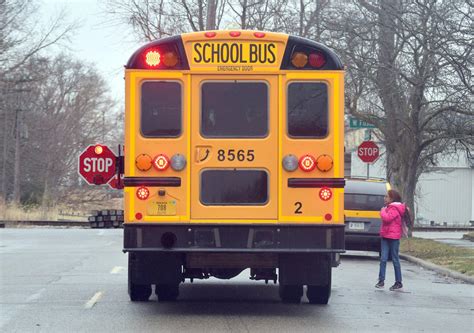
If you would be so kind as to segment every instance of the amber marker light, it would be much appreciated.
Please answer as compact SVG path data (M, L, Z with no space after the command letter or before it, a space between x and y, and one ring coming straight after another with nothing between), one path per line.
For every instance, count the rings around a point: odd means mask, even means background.
M308 61L308 57L305 53L299 52L295 52L292 56L291 61L292 65L297 68L301 68L305 67Z
M170 160L169 159L166 155L162 154L160 154L156 156L153 161L153 165L157 171L164 171L168 168L170 164Z
M141 170L142 171L147 171L151 169L153 160L152 159L149 155L145 154L141 154L137 156L135 162L137 169Z
M162 59L163 57L163 64L168 67L173 67L177 65L178 61L179 60L177 54L174 52L171 51L164 53Z
M159 52L155 50L151 50L147 52L145 56L145 61L147 65L151 67L155 67L159 65L161 61L161 56Z
M97 145L94 147L94 151L96 155L101 155L103 152L103 147L101 145Z
M325 172L326 172L332 169L333 165L333 160L329 155L323 154L318 157L316 161L317 167L320 171Z
M316 165L316 161L314 157L310 155L305 155L301 157L299 161L299 166L302 171L309 172L315 169Z
M150 193L147 187L142 186L137 189L136 194L137 198L141 200L146 200L149 196Z
M319 192L319 196L321 200L326 201L330 200L332 197L332 192L329 188L325 187L322 187Z

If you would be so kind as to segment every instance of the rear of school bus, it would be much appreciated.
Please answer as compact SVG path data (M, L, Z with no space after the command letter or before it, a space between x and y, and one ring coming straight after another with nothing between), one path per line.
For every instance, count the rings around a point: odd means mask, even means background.
M159 301L175 300L179 293L179 284L184 281L212 277L231 279L249 267L251 280L279 281L281 299L286 302L299 302L303 293L303 286L307 286L307 297L311 303L328 303L331 287L331 268L338 264L338 254L344 251L343 180L343 71L339 58L325 46L305 39L277 33L245 31L211 31L185 34L149 43L134 53L126 66L125 195L124 250L129 253L129 293L132 301L147 301L154 285Z

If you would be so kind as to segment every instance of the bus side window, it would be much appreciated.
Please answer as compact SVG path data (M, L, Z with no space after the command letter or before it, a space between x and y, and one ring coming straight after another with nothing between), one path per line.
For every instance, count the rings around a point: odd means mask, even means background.
M287 108L288 130L288 136L296 138L325 138L328 134L328 88L326 84L321 82L291 82L288 87L288 104Z
M140 124L141 132L144 137L162 138L163 137L180 137L182 129L182 115L181 86L179 82L157 81L145 81L141 87L141 117Z

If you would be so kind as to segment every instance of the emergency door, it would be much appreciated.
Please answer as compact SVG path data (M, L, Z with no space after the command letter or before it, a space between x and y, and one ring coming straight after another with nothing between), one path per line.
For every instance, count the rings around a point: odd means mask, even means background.
M221 75L209 76L192 76L191 99L191 218L210 220L215 219L244 220L277 220L278 190L277 186L278 174L278 81L276 76L265 76L265 79L245 75L225 76Z

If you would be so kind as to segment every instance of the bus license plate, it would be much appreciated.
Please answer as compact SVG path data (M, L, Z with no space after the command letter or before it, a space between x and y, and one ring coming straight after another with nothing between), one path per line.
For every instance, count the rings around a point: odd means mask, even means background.
M170 201L152 201L148 207L148 212L147 210L148 215L163 216L169 216L176 215L176 203L175 199Z
M354 230L364 230L364 223L362 222L349 222L349 229Z

